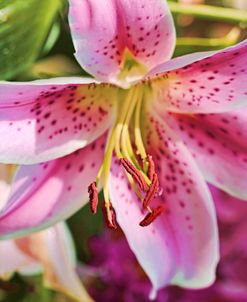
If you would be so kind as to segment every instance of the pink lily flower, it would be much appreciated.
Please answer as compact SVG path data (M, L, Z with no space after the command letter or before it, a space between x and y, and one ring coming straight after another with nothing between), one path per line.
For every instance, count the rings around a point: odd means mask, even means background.
M213 203L205 180L243 199L247 199L247 145L246 117L247 97L247 41L222 51L193 54L169 61L175 44L175 28L165 0L116 1L70 0L69 20L78 63L97 79L73 78L63 78L21 83L2 82L0 86L0 139L0 162L26 164L19 169L13 182L10 197L0 216L0 235L5 238L20 235L47 227L57 221L65 219L88 202L88 185L92 212L96 213L98 201L97 189L103 188L104 200L103 206L108 225L114 228L119 224L138 260L153 284L152 298L158 289L170 283L190 288L201 288L209 285L215 280L215 269L219 256L217 225Z
M44 231L14 240L6 240L0 241L0 279L6 280L10 279L13 274L17 272L23 275L32 275L44 273L44 285L67 295L74 300L80 302L93 302L81 282L75 270L76 263L75 250L71 234L65 223L59 223ZM8 183L13 169L5 165L0 165L0 210L7 201L7 197L10 191L10 186Z

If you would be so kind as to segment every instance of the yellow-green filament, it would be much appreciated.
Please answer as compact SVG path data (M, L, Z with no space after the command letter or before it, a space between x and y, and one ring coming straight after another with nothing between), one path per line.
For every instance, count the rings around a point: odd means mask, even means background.
M143 100L144 100L143 88L137 85L130 88L123 100L120 99L116 121L109 136L109 139L106 148L104 160L96 178L97 185L102 177L103 177L102 186L103 184L103 192L108 219L111 220L110 202L108 185L108 181L113 153L115 152L117 158L127 158L143 176L148 186L152 183L148 177L147 178L145 165L147 165L146 160L145 160L147 156L142 138L141 125L141 109ZM130 183L140 200L143 201L143 197L133 180L132 176L126 173ZM140 155L144 164L144 168L139 165L137 155ZM122 96L127 93L120 89L118 95ZM133 137L129 134L133 126L134 130L134 134ZM134 137L134 148L131 140ZM147 209L151 212L150 208ZM135 147L137 151L134 151Z
M120 142L121 148L123 151L123 153L124 157L128 158L131 162L137 166L138 166L138 162L135 157L135 156L131 143L131 141L129 133L129 127L130 121L134 111L138 97L138 90L135 86L129 108L124 121L122 125Z
M135 141L137 148L138 152L143 160L144 159L147 157L147 156L143 142L141 133L140 124L140 116L141 106L143 98L143 93L140 93L138 101L136 106L134 122L134 127Z

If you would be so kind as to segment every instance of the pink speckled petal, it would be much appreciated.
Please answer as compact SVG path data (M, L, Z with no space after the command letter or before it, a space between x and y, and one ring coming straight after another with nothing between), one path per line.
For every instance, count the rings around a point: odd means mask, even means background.
M0 279L7 280L16 272L23 273L30 273L34 274L41 271L41 267L38 262L29 255L20 251L16 244L14 240L5 240L0 242L0 259L5 261L0 261ZM6 165L0 165L0 211L6 203L10 190L10 186L7 181L9 177L9 167Z
M113 161L110 175L109 186L111 201L116 212L118 224L119 224L125 234L131 249L135 254L140 264L152 282L153 288L152 296L154 297L157 290L162 287L170 283L175 274L177 268L176 263L178 257L176 247L173 238L173 232L169 223L166 217L158 218L155 222L146 228L139 226L139 222L143 219L145 215L141 210L142 206L135 193L130 186L124 172L122 167L119 166L118 161Z
M146 143L154 159L161 186L163 190L161 197L164 200L167 207L167 216L174 231L174 235L179 252L179 256L180 270L172 283L194 288L205 287L213 282L215 277L215 269L219 258L218 249L218 239L217 224L214 206L208 189L197 166L190 153L182 142L161 118L152 111L149 113L150 123L148 122L146 128Z
M173 60L158 67L149 74L149 77L153 78L153 86L156 91L157 103L163 106L164 110L187 113L210 113L225 112L242 107L247 108L247 39L245 41L235 46L216 52L193 54Z
M114 115L115 89L103 84L96 85L95 83L87 84L88 79L64 79L63 83L60 79L44 80L22 83L14 83L0 82L0 89L0 162L8 163L27 164L31 164L54 159L69 154L78 149L83 147L97 138L110 126L113 121Z
M103 159L105 135L96 141L83 149L76 151L70 155L56 160L37 165L23 166L19 169L12 185L10 196L7 203L0 214L0 236L4 238L22 235L44 228L58 221L66 219L84 205L88 200L87 187L95 179Z
M137 1L125 0L106 0L102 1L92 0L70 0L69 21L76 53L75 56L83 68L98 78L107 81L116 82L116 79L122 68L126 49L130 52L133 58L143 65L149 70L159 64L170 58L175 44L175 29L170 12L167 5L166 0L141 0ZM128 67L130 74L130 63Z
M229 113L215 114L196 114L192 115L174 114L163 114L163 117L180 136L192 153L205 177L208 181L236 197L247 200L247 116L247 110L238 110Z
M156 115L147 115L151 122L145 119L146 144L155 162L162 192L150 205L155 206L160 203L165 205L165 213L158 217L156 221L148 227L142 228L138 224L144 215L141 210L141 204L129 186L121 168L115 162L111 172L110 185L111 200L116 211L117 220L124 232L133 251L152 282L154 291L170 283L190 288L199 288L207 286L213 282L215 277L215 271L219 255L217 225L214 207L207 187L191 155L181 141L177 139L171 129Z
M30 256L41 265L44 272L44 281L46 286L64 293L72 298L76 301L83 302L90 302L94 301L90 298L76 273L76 266L75 249L71 235L67 227L64 223L60 223L44 231L32 234L27 237L23 237L14 241L16 245L20 250L19 252L25 254L30 257Z

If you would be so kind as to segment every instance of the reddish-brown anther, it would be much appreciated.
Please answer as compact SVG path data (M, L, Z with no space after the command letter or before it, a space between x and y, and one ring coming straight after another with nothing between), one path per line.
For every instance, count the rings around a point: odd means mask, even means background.
M159 190L159 184L158 177L156 173L154 173L152 178L152 182L146 195L143 201L143 207L146 208L147 208L150 203L155 196L156 194Z
M157 217L161 215L165 208L163 205L159 205L157 208L153 209L153 211L152 212L147 214L143 220L138 224L143 227L150 225Z
M89 199L90 203L90 207L93 214L96 214L97 210L98 202L98 194L96 182L91 183L88 187Z
M111 205L110 212L111 210L111 217L110 221L108 218L108 227L112 229L117 229L117 225L116 214L114 209Z
M117 225L116 214L114 208L113 209L112 204L110 204L110 208L109 209L110 213L110 217L108 216L109 214L106 209L105 204L102 204L102 210L107 226L111 229L117 229Z
M155 165L151 155L148 154L146 160L147 158L148 165L148 169L147 174L149 178L151 181L152 183L154 175L156 174L155 171Z
M142 191L148 191L148 187L144 178L140 171L127 159L126 158L122 158L121 157L120 162L128 173L132 176L134 180Z

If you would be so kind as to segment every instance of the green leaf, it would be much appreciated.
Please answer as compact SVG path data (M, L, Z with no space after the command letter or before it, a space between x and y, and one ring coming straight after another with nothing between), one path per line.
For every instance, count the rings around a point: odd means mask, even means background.
M90 254L89 241L91 237L100 234L104 228L104 224L101 210L100 209L100 205L96 215L92 215L89 203L76 213L67 221L71 231L73 235L74 242L76 247L77 253L78 258L83 261L90 259ZM98 201L101 203L103 199L102 191L99 196L100 200Z
M70 301L64 296L45 287L44 288L43 275L29 276L22 276L16 273L11 280L7 281L0 281L0 301L3 302L66 302Z
M47 37L61 4L60 0L0 0L0 79L10 79L30 66L35 60L39 54L42 47Z

